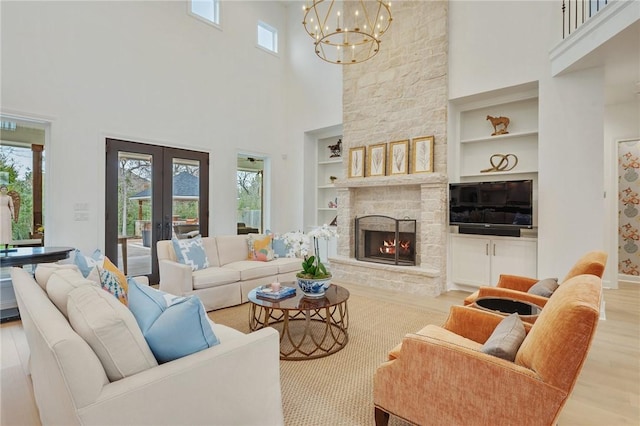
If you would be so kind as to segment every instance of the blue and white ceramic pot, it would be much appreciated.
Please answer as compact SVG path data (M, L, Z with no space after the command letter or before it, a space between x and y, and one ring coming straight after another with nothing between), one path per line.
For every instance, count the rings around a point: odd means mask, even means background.
M305 297L316 298L324 297L325 291L330 285L331 281L331 277L319 279L313 279L303 278L297 277L297 283Z

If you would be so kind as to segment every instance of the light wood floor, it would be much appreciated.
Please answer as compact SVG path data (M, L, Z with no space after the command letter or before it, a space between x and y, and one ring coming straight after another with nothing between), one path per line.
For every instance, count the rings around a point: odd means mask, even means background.
M600 321L595 339L577 384L558 421L558 425L599 425L640 425L640 284L621 283L618 290L605 290L606 320ZM22 426L41 425L35 404L31 382L27 372L28 346L20 321L1 324L0 329L1 377L0 400L0 426ZM376 289L347 285L351 292L392 302L422 306L440 312L448 312L450 305L460 305L467 292L451 291L437 298L419 297Z

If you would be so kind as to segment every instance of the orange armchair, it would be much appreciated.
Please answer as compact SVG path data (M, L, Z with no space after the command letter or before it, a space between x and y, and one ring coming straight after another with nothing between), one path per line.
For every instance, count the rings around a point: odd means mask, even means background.
M594 275L579 275L563 283L549 300L534 325L524 323L526 336L518 350L514 363L479 351L503 317L496 314L460 306L452 307L448 319L442 327L431 325L414 334L408 334L390 356L390 360L379 366L374 376L374 400L376 426L385 426L391 414L417 425L441 424L456 425L550 425L554 423L572 391L585 360L597 327L602 287L602 280Z
M512 275L507 275L503 274L495 287L482 287L464 299L464 304L467 305L473 304L479 297L498 297L507 298L529 302L544 308L549 298L528 293L528 291L538 280L538 279ZM582 256L571 269L561 283L575 276L583 274L588 274L595 275L602 278L606 264L608 255L602 251L591 251Z

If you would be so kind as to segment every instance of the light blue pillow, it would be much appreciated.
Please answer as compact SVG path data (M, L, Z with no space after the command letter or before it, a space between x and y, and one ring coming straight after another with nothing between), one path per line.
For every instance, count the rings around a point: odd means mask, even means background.
M178 263L189 265L193 271L208 268L210 264L205 251L202 238L199 236L189 239L179 239L173 238L172 242Z
M280 258L284 258L287 256L288 250L283 240L279 234L275 234L268 230L264 233L272 236L272 246L274 253L275 257Z
M219 340L215 335L207 318L205 310L199 298L194 295L187 297L175 296L138 283L130 278L128 282L129 291L128 295L129 303L129 308L133 314L148 344L158 363L168 362L219 344Z
M75 249L74 264L78 267L82 274L86 279L94 267L98 266L102 267L104 259L104 257L99 249L97 249L93 252L91 256L85 256L79 249Z

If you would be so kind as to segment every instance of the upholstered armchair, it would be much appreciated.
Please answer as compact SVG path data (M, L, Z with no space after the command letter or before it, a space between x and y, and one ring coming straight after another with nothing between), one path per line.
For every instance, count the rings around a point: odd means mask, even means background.
M540 295L528 293L529 289L538 282L538 279L513 275L509 275L503 274L495 287L482 287L464 299L464 304L467 305L473 304L479 297L497 297L508 298L528 302L544 308L549 298ZM590 251L580 258L560 283L564 282L575 276L583 274L588 274L595 275L602 278L606 264L608 255L602 251Z
M515 361L510 361L482 352L483 345L504 317L493 313L462 306L453 306L443 327L429 325L417 333L406 335L399 346L390 353L388 361L379 366L374 376L374 398L376 426L386 425L391 414L417 425L550 425L554 423L572 391L585 360L597 327L602 287L601 279L594 275L579 275L563 283L549 300L534 325L523 323L526 334L515 355Z

